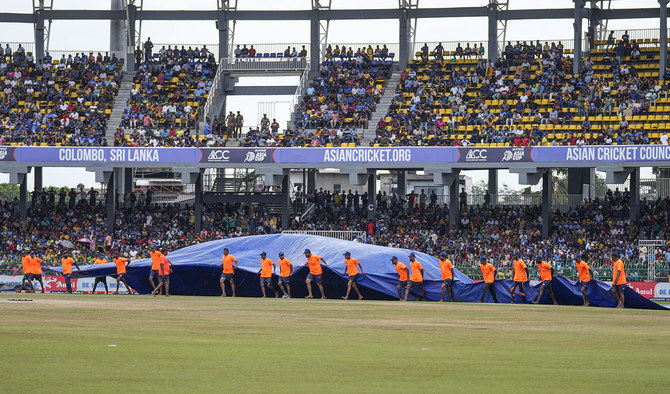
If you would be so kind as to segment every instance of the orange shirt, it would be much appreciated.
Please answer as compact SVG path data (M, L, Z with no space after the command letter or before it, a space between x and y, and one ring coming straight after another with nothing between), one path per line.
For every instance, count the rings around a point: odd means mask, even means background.
M29 255L28 257L27 255L22 258L22 266L24 274L29 274L33 273L32 260Z
M453 279L452 271L453 267L453 266L450 260L446 259L439 261L439 265L441 270L442 278L443 281L447 279Z
M321 275L323 271L320 262L321 257L317 255L313 254L311 254L307 261L311 275Z
M483 265L480 265L480 269L483 275L483 276L485 283L493 283L495 278L495 268L492 264L488 263L487 263Z
M150 252L150 256L152 261L151 270L155 270L155 271L159 270L160 261L160 257L164 254L158 251L154 251L156 252Z
M278 260L278 261L280 268L280 276L283 277L289 277L291 272L291 261L285 258L283 258Z
M41 265L42 259L36 257L32 259L33 269L33 274L40 275L42 274L42 269Z
M117 258L113 260L116 265L117 270L117 274L122 274L126 273L126 267L125 263L129 260L128 259L121 257Z
M109 263L108 262L106 259L97 259L95 260L94 261L94 265L97 265Z
M589 282L591 279L589 271L589 267L587 263L582 260L581 260L575 264L578 271L579 278L581 282Z
M410 280L413 282L422 282L423 280L423 276L421 272L423 268L420 262L416 261L410 262L410 267L411 273Z
M354 258L346 259L345 257L345 262L347 270L349 276L353 276L358 274L358 271L357 266L360 262L356 259L352 259Z
M222 259L223 269L223 273L227 274L231 274L235 272L234 271L233 262L237 262L236 258L234 257L230 254L226 255L224 255Z
M407 281L408 279L407 271L406 270L407 268L405 264L400 262L396 262L395 268L399 275L399 281Z
M540 277L542 281L551 281L552 279L551 270L552 268L550 264L544 261L542 261L542 262L539 266L540 273Z
M615 285L619 285L626 284L626 279L624 269L624 263L619 259L617 259L617 260L613 262L613 284ZM622 272L620 273L618 281L614 282L618 272Z
M524 282L528 280L526 270L527 266L523 260L519 259L518 259L513 262L514 274L514 278L512 279L516 282Z
M160 264L159 268L161 276L162 275L169 275L171 271L169 261L165 255L161 255L160 260Z
M276 264L271 260L266 258L261 260L261 277L267 278L272 277L272 267Z
M74 260L70 257L66 257L68 258L62 258L61 260L63 272L63 274L72 274L72 265L74 264Z

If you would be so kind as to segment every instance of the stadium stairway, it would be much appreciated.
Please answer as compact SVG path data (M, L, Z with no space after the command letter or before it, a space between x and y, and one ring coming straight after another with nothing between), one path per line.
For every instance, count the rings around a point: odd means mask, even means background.
M377 106L369 121L368 129L364 131L361 141L358 145L363 146L369 146L373 141L376 136L376 126L379 121L387 116L388 110L394 98L396 89L398 87L400 79L400 72L394 72L388 81L383 93Z
M127 73L123 75L117 96L115 98L111 113L108 121L108 125L105 137L109 145L113 144L115 131L121 126L123 111L127 101L130 97L130 93L133 85L134 74Z

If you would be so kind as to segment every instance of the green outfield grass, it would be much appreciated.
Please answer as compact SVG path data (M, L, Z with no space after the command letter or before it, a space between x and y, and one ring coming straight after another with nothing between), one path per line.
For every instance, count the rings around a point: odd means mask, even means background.
M401 302L195 297L152 298L148 296L62 295L21 295L34 302L9 302L4 300L19 295L1 294L0 350L2 359L1 392L318 392L667 392L670 380L670 312L558 306L452 304Z

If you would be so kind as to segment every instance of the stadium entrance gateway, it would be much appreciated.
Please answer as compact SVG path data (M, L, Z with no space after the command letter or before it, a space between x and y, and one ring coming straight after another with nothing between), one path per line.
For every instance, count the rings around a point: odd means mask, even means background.
M639 240L638 245L639 254L643 257L643 261L647 264L648 276L648 281L656 281L656 256L657 252L661 250L666 244L664 240Z

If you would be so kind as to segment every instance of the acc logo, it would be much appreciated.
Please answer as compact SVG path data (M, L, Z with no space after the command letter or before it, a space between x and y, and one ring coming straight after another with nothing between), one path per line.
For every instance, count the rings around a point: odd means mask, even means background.
M0 148L0 160L4 160L4 159L7 155L7 148Z
M230 151L228 150L212 150L208 156L208 161L228 161L229 159L229 155Z
M465 160L468 161L486 161L487 157L488 157L487 150L488 149L470 149L467 154Z

